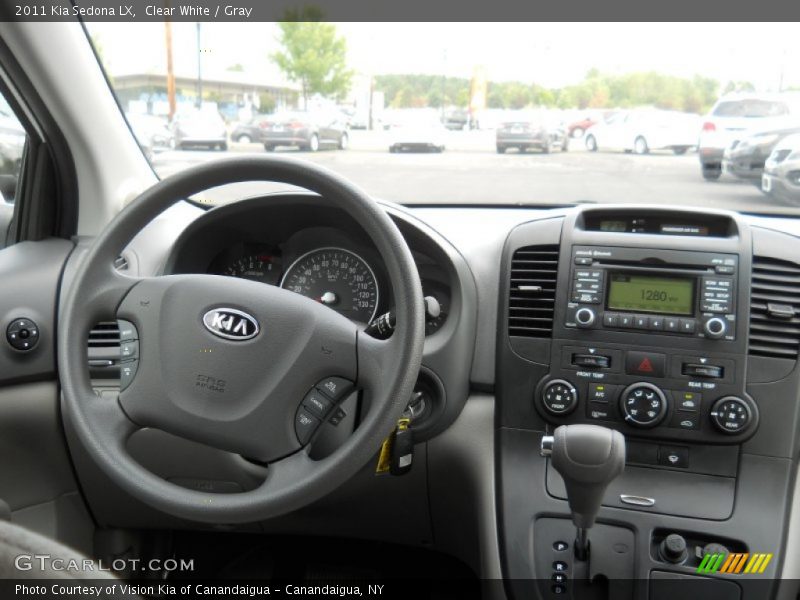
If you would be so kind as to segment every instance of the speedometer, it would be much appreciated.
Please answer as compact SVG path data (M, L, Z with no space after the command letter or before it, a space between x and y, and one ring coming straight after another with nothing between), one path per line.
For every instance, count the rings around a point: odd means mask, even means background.
M321 248L307 253L298 258L286 271L281 284L282 288L298 293L326 305L354 321L367 324L374 318L377 309L379 296L377 282L373 271L363 258L348 250L337 248Z

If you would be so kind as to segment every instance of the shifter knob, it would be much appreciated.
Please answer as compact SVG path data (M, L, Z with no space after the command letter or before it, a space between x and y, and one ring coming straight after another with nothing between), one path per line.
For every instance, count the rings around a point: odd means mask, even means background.
M542 438L542 454L550 454L553 468L563 477L574 524L580 529L588 529L593 525L607 486L623 471L625 463L625 438L620 432L595 425L578 424L561 426L555 429L552 439Z

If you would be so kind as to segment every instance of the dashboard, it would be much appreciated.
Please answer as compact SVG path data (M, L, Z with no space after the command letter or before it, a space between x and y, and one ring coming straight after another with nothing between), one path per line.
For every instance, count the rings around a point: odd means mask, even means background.
M363 328L393 308L392 294L387 282L386 270L376 250L357 225L342 213L323 207L308 211L303 222L296 221L291 203L297 204L298 198L289 199L271 198L268 207L263 201L245 202L251 211L242 212L238 204L228 210L224 207L209 213L213 217L207 221L201 220L199 229L188 233L176 247L167 269L169 273L207 273L221 276L243 278L286 289L310 298L349 318ZM446 323L449 312L451 293L447 271L430 255L431 251L423 241L411 249L420 275L424 295L434 300L439 309L426 318L426 335L434 335Z
M658 573L689 577L697 571L697 550L717 543L734 552L776 552L765 578L780 572L788 530L797 457L800 453L800 260L800 226L794 220L760 218L721 211L675 210L644 206L586 206L551 209L463 207L400 207L382 204L409 244L425 291L442 306L441 318L428 323L418 389L428 395L429 411L413 428L422 458L405 478L376 479L373 464L331 498L287 518L253 525L259 531L339 534L425 545L432 539L489 576L508 579L507 597L550 597L538 584L550 585L557 544L571 537L564 483L538 451L540 439L562 424L594 423L624 432L628 450L626 470L610 488L597 521L625 547L608 576L647 581ZM150 226L126 251L125 257L139 273L198 273L251 279L309 296L364 326L393 307L384 267L368 237L356 223L315 194L293 193L243 200L206 211L187 205ZM119 526L195 527L156 514L95 480L85 485L99 522ZM164 477L187 481L201 478L193 458L200 450L148 433L133 441L139 461ZM201 476L247 488L254 486L253 465L213 456ZM684 564L669 564L657 551L667 535L678 533L695 552ZM741 584L741 598L769 597L772 591ZM78 465L84 481L93 468L84 462Z

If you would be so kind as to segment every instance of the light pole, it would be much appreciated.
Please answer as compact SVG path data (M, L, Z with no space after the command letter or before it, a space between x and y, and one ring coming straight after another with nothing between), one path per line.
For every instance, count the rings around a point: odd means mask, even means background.
M168 116L171 123L176 110L175 87L175 83L173 65L172 40L172 34L171 21L168 19L164 21L165 27L165 39L167 70L167 87L168 111Z
M201 54L202 56L201 37L201 23L197 21L196 26L197 52L197 107L202 108L202 96L203 92L202 85L202 61Z
M441 84L441 113L440 118L443 124L445 121L445 105L446 83L447 56L447 51L446 47L443 51L443 64Z

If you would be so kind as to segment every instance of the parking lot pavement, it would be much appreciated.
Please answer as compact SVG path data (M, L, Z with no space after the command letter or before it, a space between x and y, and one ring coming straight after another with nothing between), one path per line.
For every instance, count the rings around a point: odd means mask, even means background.
M512 151L502 155L495 153L493 132L449 132L445 153L388 153L388 132L352 131L348 151L324 150L314 153L280 149L277 154L308 160L327 167L349 178L375 197L395 202L511 204L559 204L579 202L600 203L641 203L756 211L768 205L770 201L754 185L725 175L717 182L706 182L701 177L697 156L691 153L679 157L667 152L640 156L618 152L587 152L581 139L571 139L570 150L546 155L534 152L520 154ZM167 151L154 159L155 169L162 177L197 163L225 155L221 151ZM286 187L246 183L213 192L207 196L217 203ZM264 149L257 144L232 144L229 153L265 153Z

